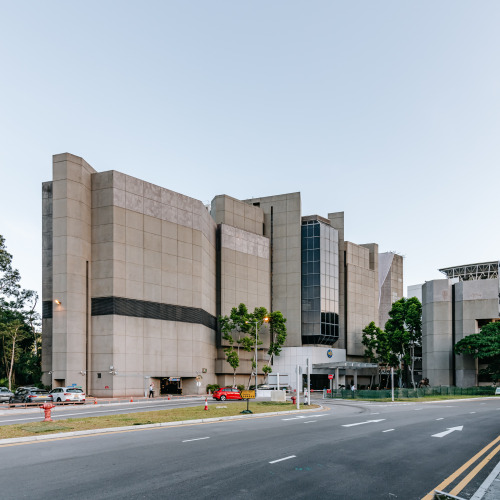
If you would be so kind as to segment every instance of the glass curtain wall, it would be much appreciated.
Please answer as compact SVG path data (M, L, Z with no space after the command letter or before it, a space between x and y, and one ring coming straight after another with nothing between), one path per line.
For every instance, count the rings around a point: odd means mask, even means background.
M302 265L302 344L308 344L333 345L339 338L339 276L338 231L327 224L315 219L302 221L302 249L301 253Z

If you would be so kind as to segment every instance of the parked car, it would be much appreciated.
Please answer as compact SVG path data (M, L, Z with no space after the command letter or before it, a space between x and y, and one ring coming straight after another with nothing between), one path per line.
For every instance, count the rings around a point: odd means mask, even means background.
M231 399L240 400L242 399L240 391L238 389L228 388L221 388L219 389L213 393L213 398L217 400L223 401L227 399Z
M16 391L9 399L9 404L20 403L41 403L48 402L52 401L52 397L48 391L34 387L19 387Z
M62 403L78 403L85 404L85 394L81 387L59 387L49 391L53 402Z
M7 387L0 387L0 402L8 402L11 396L12 397L14 395Z

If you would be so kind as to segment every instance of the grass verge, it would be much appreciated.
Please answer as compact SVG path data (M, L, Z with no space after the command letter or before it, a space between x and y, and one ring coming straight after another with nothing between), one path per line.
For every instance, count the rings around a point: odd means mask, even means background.
M51 422L39 422L9 425L0 427L0 439L22 437L63 432L69 432L96 429L169 422L238 415L248 407L246 402L221 403L210 405L208 411L203 410L205 405L193 407L125 414L96 417L62 419ZM271 412L295 410L296 406L289 402L285 403L265 402L250 402L249 407L254 414ZM300 409L310 409L317 408L318 404L308 406L300 405ZM57 415L57 410L52 415ZM41 414L40 419L44 419Z

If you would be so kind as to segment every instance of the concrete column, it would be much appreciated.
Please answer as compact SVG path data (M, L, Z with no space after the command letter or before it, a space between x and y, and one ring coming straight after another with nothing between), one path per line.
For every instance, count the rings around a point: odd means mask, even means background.
M336 368L335 369L335 389L338 390L339 388L339 381L340 371L338 367Z
M91 176L95 171L81 158L66 153L53 156L53 303L52 385L70 384L75 383L83 387L88 392L85 373L87 369L87 342L89 335L90 322L88 317L90 313L89 298L87 291L87 279L88 265L91 261Z

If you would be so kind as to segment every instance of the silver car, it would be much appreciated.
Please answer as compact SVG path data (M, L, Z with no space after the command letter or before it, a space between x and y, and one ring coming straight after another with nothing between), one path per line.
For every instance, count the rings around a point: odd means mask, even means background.
M8 402L11 396L12 397L14 395L7 387L0 387L0 402Z

